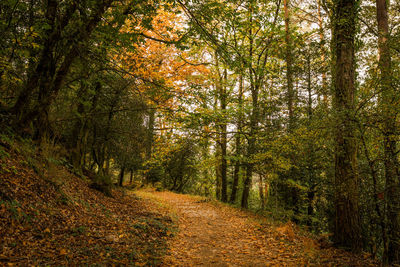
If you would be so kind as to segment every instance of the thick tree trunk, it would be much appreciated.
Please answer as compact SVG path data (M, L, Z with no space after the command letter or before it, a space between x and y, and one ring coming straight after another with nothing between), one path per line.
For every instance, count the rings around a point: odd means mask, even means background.
M400 263L400 188L399 173L397 155L397 143L395 137L397 133L396 125L397 109L396 105L397 101L394 101L397 97L392 84L392 76L391 57L389 41L388 4L387 0L376 0L377 11L378 35L379 64L380 76L380 83L381 99L380 103L383 120L384 144L384 162L386 189L385 197L387 204L387 209L388 245L384 244L384 261L387 263Z
M334 237L336 244L342 246L350 248L355 251L361 250L362 246L359 210L359 190L357 158L357 145L354 120L355 98L355 59L354 42L356 30L357 5L355 0L335 0L335 17L333 33L334 39L335 63L334 84L334 104L336 119L335 140L336 144L335 151L335 209L336 211Z
M248 209L248 198L250 194L250 191L252 183L252 179L254 163L250 162L253 157L257 151L256 142L257 128L259 117L258 94L259 89L256 87L252 89L252 101L253 109L250 120L250 131L248 139L247 156L246 170L246 174L244 182L244 186L242 196L241 207Z
M48 0L46 3L45 17L48 28L44 33L43 49L40 53L38 62L36 65L34 70L29 70L29 75L25 86L19 95L12 109L13 112L16 116L16 121L17 127L23 127L25 122L20 122L21 119L25 117L30 110L32 99L31 99L34 91L41 83L41 87L48 85L50 83L49 79L54 75L55 69L55 64L53 56L53 52L60 34L54 27L56 21L58 4L56 0Z
M84 146L86 145L86 140L85 136L87 135L87 129L86 120L84 117L85 108L83 102L83 101L87 99L87 95L88 87L82 82L79 90L77 94L78 103L77 107L77 111L78 117L73 127L71 139L71 144L70 148L71 154L71 161L74 169L80 173L82 169L83 165Z
M247 163L246 166L246 174L245 179L243 185L243 189L241 203L241 207L247 209L248 207L248 199L250 194L250 190L252 182L253 166L253 164L251 163Z
M252 60L254 53L254 48L253 29L251 26L249 29L249 56L250 60L249 64L248 71L250 82L250 87L252 102L252 111L250 117L250 130L248 138L248 143L246 157L247 157L246 168L246 173L245 178L243 183L243 187L241 203L241 208L248 208L248 200L252 184L252 179L254 164L251 160L256 152L256 139L259 116L258 94L259 94L259 84L253 68L253 64ZM249 24L252 25L253 23L253 4L254 3L250 2L249 9Z
M236 201L238 188L239 182L240 163L240 162L241 161L237 160L234 167L233 176L232 191L231 189L230 203L234 204Z

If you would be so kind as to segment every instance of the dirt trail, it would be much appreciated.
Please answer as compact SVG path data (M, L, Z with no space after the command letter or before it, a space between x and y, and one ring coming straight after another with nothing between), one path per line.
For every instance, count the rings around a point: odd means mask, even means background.
M207 202L200 198L191 196L175 194L170 192L149 192L140 196L152 198L168 206L176 213L180 230L171 242L169 251L163 262L165 266L311 266L374 266L374 263L361 257L357 258L346 252L330 248L324 250L320 249L316 241L296 233L298 230L296 226L289 224L274 226L266 221L259 220L252 214L218 203Z

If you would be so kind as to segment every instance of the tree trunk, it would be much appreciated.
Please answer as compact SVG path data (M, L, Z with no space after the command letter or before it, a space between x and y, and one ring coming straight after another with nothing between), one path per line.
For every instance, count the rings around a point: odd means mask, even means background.
M107 177L110 173L109 171L110 171L111 156L110 153L106 153L105 160L105 165L104 172Z
M312 217L314 214L314 204L313 204L315 196L315 191L314 187L313 187L309 189L307 193L308 206L307 207L307 226L311 227L312 225Z
M223 73L221 73L218 55L217 51L215 53L216 70L218 75L218 80L216 83L216 88L218 96L216 100L220 105L218 110L221 114L222 119L218 123L217 129L219 130L218 137L220 148L220 157L216 159L220 162L218 163L220 170L220 183L217 178L217 189L220 185L220 201L227 202L227 146L227 124L226 120L227 92L226 88L227 84L227 70L226 66L223 66Z
M119 186L121 187L123 186L124 178L125 170L125 166L121 167L121 168L119 176Z
M221 111L223 115L223 120L221 124L221 201L226 202L228 201L227 190L227 133L226 112L226 108L227 102L226 104L227 92L226 88L227 84L227 70L225 66L224 71L223 80L223 84L220 85L221 90L220 101L221 107Z
M261 174L259 174L259 193L260 201L261 205L260 206L261 210L264 210L265 209L265 205L266 201L264 193L264 187L263 178Z
M287 93L287 101L289 117L288 126L289 131L292 129L294 121L294 101L293 78L293 66L292 47L290 29L290 19L289 0L284 0L284 8L285 30L285 49L286 71Z
M133 182L133 169L131 169L130 172L130 184L134 183Z
M42 82L41 86L48 86L50 77L54 76L55 66L54 58L52 56L59 34L57 30L54 26L56 21L58 4L56 0L48 0L46 3L45 17L47 25L49 25L48 29L44 33L43 49L40 53L38 62L34 70L29 70L29 75L25 86L24 87L12 109L13 112L16 116L16 121L15 123L17 127L23 127L25 123L19 121L29 112L29 110L32 100L33 93Z
M252 111L250 117L250 130L248 138L248 144L246 156L247 157L246 168L246 174L245 179L243 185L243 189L241 203L241 208L248 208L248 200L250 193L252 183L252 179L254 164L251 160L256 152L256 138L259 119L259 111L258 96L260 87L257 77L253 68L253 64L252 60L254 52L253 50L254 48L253 29L251 26L249 30L249 53L250 63L248 69L250 81L250 87L252 102ZM249 10L249 22L250 26L253 24L253 8L252 3L250 3Z
M220 138L220 134L216 134L219 136L217 137L218 141L216 143L216 161L217 159L216 168L216 196L217 200L221 200L222 175L221 170L221 153Z
M204 195L208 197L209 195L209 185L208 181L210 180L210 172L208 167L204 167L202 173L202 180L203 182L202 187L204 191L203 192ZM207 136L205 136L202 141L201 148L202 160L204 161L210 157L209 152L209 137Z
M150 108L148 112L148 125L147 130L146 149L146 160L150 160L152 155L152 151L154 135L154 131L155 115L155 110L152 108Z
M375 161L371 158L370 153L367 146L364 135L365 134L360 128L361 132L360 137L361 137L361 141L363 148L364 154L368 163L369 169L373 184L373 195L375 207L375 212L379 219L379 223L381 227L382 239L384 249L383 262L387 261L388 242L387 233L386 221L385 220L384 215L379 204L378 189L378 174L377 170L375 166ZM377 254L376 253L376 245L374 250L373 248L373 255ZM372 218L371 221L372 223Z
M361 233L359 211L359 191L357 157L357 143L356 139L354 118L355 100L355 58L354 43L356 31L356 19L358 7L356 1L350 0L335 0L335 16L333 32L333 38L335 62L334 83L334 104L336 120L335 139L335 209L336 213L335 220L334 238L337 245L350 248L354 251L360 251L362 247Z
M388 0L376 0L377 11L378 37L379 62L380 78L380 85L381 99L380 103L383 120L384 148L385 190L386 192L385 197L387 204L387 209L388 245L384 244L384 261L387 263L400 263L400 186L398 164L396 148L397 146L396 137L397 131L396 126L397 108L394 103L397 103L396 99L398 99L392 85L392 77L391 56L389 42Z
M217 200L221 200L221 186L222 182L221 173L221 133L217 132L215 142L215 157L216 161L215 170L216 178L215 183L216 189L215 193ZM216 94L214 101L214 111L218 111L218 97ZM215 85L215 88L217 92L218 90L218 81ZM219 128L217 125L217 131L218 129ZM217 61L218 63L218 59L216 57Z
M314 214L314 206L315 190L316 184L314 183L315 179L314 170L314 163L315 153L314 144L314 140L309 140L307 145L308 147L307 159L308 179L311 185L307 193L307 199L308 203L307 212L307 226L312 227L312 217ZM311 127L312 120L313 114L312 104L313 104L311 83L312 85L311 74L311 67L310 56L308 53L307 58L307 86L308 100L307 107L308 123L308 127Z
M155 114L155 110L154 110L151 105L150 108L148 111L148 115L147 134L145 144L145 158L148 162L151 159L152 155L153 146L154 136L154 132ZM144 180L148 183L150 183L150 172L148 172L147 176L146 174L146 180Z
M251 163L247 163L246 166L246 174L243 186L242 198L241 203L241 207L247 209L248 207L248 199L250 194L250 190L252 182L253 164Z
M235 157L236 157L233 175L233 181L230 200L230 203L234 204L236 202L239 179L240 167L241 163L240 158L242 153L241 148L241 133L242 129L243 113L243 75L240 75L239 80L238 104L239 108L238 115L237 128L237 132L235 136Z
M248 208L248 198L250 194L250 191L252 183L252 179L254 163L250 162L257 150L256 145L256 140L258 120L259 120L258 93L259 89L257 87L252 90L252 99L253 109L250 120L250 131L248 139L248 145L246 157L247 157L246 168L246 174L244 182L244 189L243 187L241 206L243 208Z
M324 43L325 43L324 31L323 22L323 17L321 13L321 0L318 0L318 21L319 29L318 29L320 40L320 46L322 77L322 92L323 102L326 106L328 103L328 85L327 81L326 64L326 52Z
M50 26L44 37L45 40L42 51L40 51L39 60L34 71L31 71L24 89L19 96L12 110L16 116L16 120L14 123L17 128L22 128L34 121L38 139L41 139L50 133L50 126L48 116L50 106L56 98L64 80L68 73L73 61L79 54L79 48L82 42L88 40L108 7L112 4L113 0L106 0L97 4L92 16L80 28L79 37L81 38L79 43L76 42L77 37L69 39L63 36L63 29L66 27L77 7L74 1L66 8L66 12L61 16L57 14L58 2L53 0L47 0L46 21ZM59 58L59 62L54 58L55 50L65 46L64 56ZM32 101L33 94L37 89L39 90L38 101L30 108Z
M78 105L77 106L77 111L78 117L73 127L71 139L71 144L70 148L71 154L71 161L74 168L79 174L82 169L83 165L83 161L84 147L86 144L85 140L86 140L85 136L87 131L87 126L85 122L86 121L84 117L85 109L83 101L87 99L87 94L88 88L82 81L80 88L77 94Z

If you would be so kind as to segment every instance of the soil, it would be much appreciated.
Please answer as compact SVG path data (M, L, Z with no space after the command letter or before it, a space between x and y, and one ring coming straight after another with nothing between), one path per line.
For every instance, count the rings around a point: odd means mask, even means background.
M169 243L169 249L167 255L163 260L163 266L375 266L379 264L371 259L369 254L355 255L348 252L331 247L323 249L315 237L291 223L279 224L271 222L266 218L258 216L250 212L241 210L228 205L193 196L177 194L170 192L137 192L141 198L149 198L169 208L175 215L180 230L177 234Z

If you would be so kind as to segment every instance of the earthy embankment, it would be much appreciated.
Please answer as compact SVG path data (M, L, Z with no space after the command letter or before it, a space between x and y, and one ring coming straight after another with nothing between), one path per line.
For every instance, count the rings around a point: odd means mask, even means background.
M90 187L90 182L84 177L79 178L72 174L65 168L61 167L59 163L53 164L32 152L28 153L20 146L12 144L0 147L0 266L138 266L154 266L159 265L166 250L166 240L171 237L174 228L171 218L153 202L135 197L125 190L112 190L112 197L107 197L102 193Z

